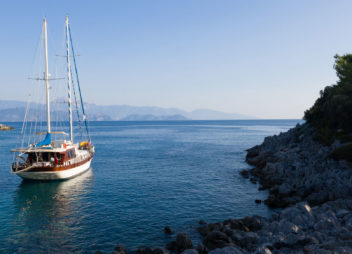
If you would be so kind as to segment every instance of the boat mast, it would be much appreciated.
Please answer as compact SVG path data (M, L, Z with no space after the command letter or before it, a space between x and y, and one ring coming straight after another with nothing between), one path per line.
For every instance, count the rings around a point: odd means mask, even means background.
M49 82L48 63L48 59L47 40L47 24L46 19L43 20L44 32L44 40L45 58L45 72L44 77L46 85L46 102L47 120L47 131L49 135L51 131L50 116L50 101L49 94Z
M68 84L68 97L69 111L70 129L70 139L72 143L73 141L73 129L72 110L72 104L71 100L72 90L71 73L70 56L70 52L69 27L69 23L68 16L66 16L66 21L65 19L66 27L66 37L67 55L67 66Z

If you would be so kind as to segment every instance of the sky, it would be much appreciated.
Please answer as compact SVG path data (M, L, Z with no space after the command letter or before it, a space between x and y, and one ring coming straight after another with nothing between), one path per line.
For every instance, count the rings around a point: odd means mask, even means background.
M55 54L65 54L58 45L64 45L64 17L69 14L76 55L80 55L77 59L83 96L87 102L102 105L123 105L173 107L189 111L204 108L271 119L286 118L302 118L304 110L312 106L321 89L336 82L336 76L333 67L335 54L344 54L352 51L352 1L334 1L298 0L294 1L228 0L156 0L94 1L68 0L36 1L0 0L0 27L2 35L0 41L0 71L1 100L28 100L28 78L31 74L42 30L42 21L45 16L48 23L49 51L49 68L55 68Z

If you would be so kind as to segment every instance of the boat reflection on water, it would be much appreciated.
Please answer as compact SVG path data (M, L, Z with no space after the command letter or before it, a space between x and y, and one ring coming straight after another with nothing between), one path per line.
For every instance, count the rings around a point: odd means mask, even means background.
M23 181L19 186L14 197L14 209L15 209L13 221L14 238L10 239L12 246L16 246L18 252L24 252L28 253L37 252L76 252L80 250L79 246L75 245L73 238L82 231L81 222L85 215L85 211L89 206L91 202L83 202L92 187L93 174L91 168L87 172L75 178L64 181L45 182L31 181Z

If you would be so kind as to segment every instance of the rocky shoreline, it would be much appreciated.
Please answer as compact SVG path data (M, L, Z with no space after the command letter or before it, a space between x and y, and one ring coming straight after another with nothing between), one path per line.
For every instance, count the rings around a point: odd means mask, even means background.
M10 130L15 129L13 127L2 124L0 124L0 131L3 130Z
M338 140L329 146L323 146L313 140L314 129L307 124L299 125L285 133L265 138L263 144L249 149L247 154L246 161L255 167L248 171L242 171L241 174L255 183L259 181L261 190L268 189L270 194L264 203L273 208L282 208L279 212L275 213L268 219L257 215L238 219L230 219L222 222L209 224L201 221L198 229L204 240L198 246L194 246L188 236L183 233L179 233L174 241L170 243L164 248L156 248L142 247L137 250L137 254L159 254L166 253L203 254L272 253L352 253L352 167L349 162L332 160L331 156L332 152L343 145ZM118 254L126 254L125 248L119 244L113 253ZM256 199L257 204L262 201Z

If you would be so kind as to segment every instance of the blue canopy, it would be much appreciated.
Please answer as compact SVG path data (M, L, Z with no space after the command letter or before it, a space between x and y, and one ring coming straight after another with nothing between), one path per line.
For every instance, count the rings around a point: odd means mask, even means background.
M46 145L50 145L51 143L51 133L47 133L45 139L42 141L36 144L36 147Z

